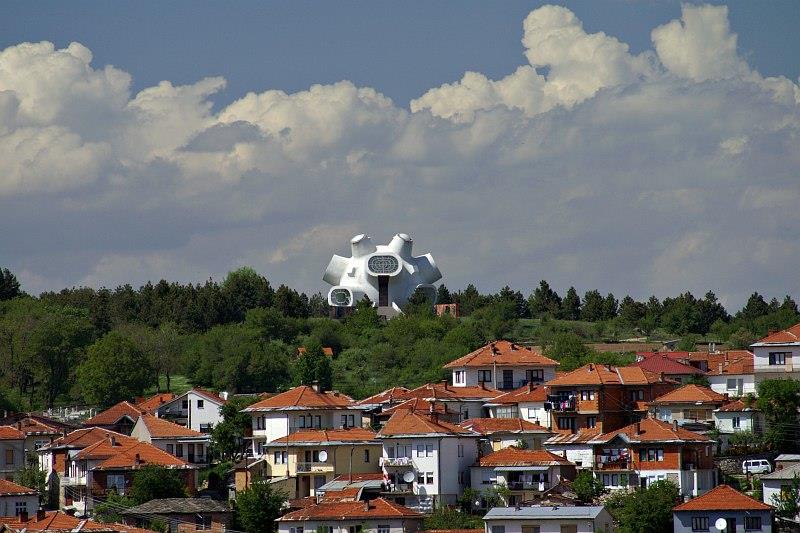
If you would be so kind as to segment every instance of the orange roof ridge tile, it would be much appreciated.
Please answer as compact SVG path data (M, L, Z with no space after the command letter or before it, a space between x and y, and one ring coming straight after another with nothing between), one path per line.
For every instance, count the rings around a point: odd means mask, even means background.
M484 367L493 365L502 366L512 366L516 365L531 366L557 367L559 363L530 348L505 340L497 340L479 348L447 364L442 368L479 367Z
M725 484L722 484L710 490L704 494L696 497L674 507L672 511L724 511L747 510L773 510L772 506L757 500L740 492Z

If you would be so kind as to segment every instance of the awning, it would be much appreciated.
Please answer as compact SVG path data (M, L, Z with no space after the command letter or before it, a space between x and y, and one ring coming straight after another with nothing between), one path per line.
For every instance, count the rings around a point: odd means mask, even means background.
M499 467L495 467L493 471L499 472L508 471L521 472L530 471L541 472L548 471L550 467L546 466L501 466Z

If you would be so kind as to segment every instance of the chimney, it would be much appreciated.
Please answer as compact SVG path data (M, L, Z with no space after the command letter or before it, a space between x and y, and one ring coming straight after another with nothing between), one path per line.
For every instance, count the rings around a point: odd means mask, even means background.
M665 378L665 376L664 372L660 372L660 382L664 382Z
M533 390L533 384L530 380L527 384L528 386L528 391L530 394Z
M635 435L640 435L641 433L641 424L638 420L636 423L636 430Z
M39 521L44 520L46 516L45 510L44 509L40 507L37 511L36 517L38 522Z
M21 430L22 428L22 422L20 421L19 420L16 424L18 430Z
M609 372L613 371L612 370L612 365L610 364L606 364L606 367Z
M316 392L320 392L320 386L318 381L316 380L314 380L311 385L312 390Z
M486 390L486 385L484 381L479 381L479 383L480 387L484 390Z
M562 450L562 454L564 459L567 459L567 453L566 449L564 450Z
M369 502L370 501L366 500L364 502L364 511L367 512L369 511Z
M20 522L25 523L27 522L29 518L28 515L27 511L22 511L21 513L20 511L19 518Z
M678 430L678 421L679 420L675 419L673 421L673 430L676 431Z
M448 384L449 386L448 380L444 379L446 380L441 380L441 383L443 387L445 390L449 390L448 388Z
M111 435L110 434L109 439L110 444L112 447L117 445L115 436Z
M727 392L723 394L725 401L726 402L730 401L729 400L729 392L728 394Z
M139 465L140 467L141 461L140 454L136 452L135 456L134 465L138 467Z
M512 351L516 351L517 349L517 348L516 344L512 342L510 345Z
M588 366L588 371L590 372L594 370L594 366L593 363L589 363Z
M718 372L721 373L722 373L723 368L723 364L721 361L718 365Z

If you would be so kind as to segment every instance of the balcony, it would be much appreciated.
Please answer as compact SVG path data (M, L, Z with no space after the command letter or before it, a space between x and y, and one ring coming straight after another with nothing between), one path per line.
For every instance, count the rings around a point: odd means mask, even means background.
M548 396L547 401L552 404L552 410L558 412L572 412L576 411L577 407L577 398L573 396L573 397L566 399L561 398L557 396Z
M81 476L65 476L61 477L60 484L63 486L85 486L87 482L86 476L85 474Z
M412 459L409 457L398 457L394 458L384 457L380 457L380 466L387 467L408 467L413 465Z
M413 494L413 483L389 483L384 486L384 493L389 494Z
M511 481L507 483L508 490L519 491L523 490L528 491L533 491L542 492L548 489L548 484L543 482L521 481Z
M324 462L298 462L295 470L299 473L312 473L333 472L334 468L332 464Z
M632 470L632 461L627 458L612 458L608 456L598 456L596 462L596 470Z

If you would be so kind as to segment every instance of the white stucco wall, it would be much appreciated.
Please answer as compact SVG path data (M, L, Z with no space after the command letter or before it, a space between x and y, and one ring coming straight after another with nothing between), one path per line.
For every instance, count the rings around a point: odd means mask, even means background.
M479 376L483 373L480 371L490 371L492 381L486 383L487 387L497 388L503 384L503 370L511 370L513 373L513 381L512 388L519 388L526 379L526 370L542 370L544 374L544 379L540 382L534 383L543 383L555 378L555 367L545 367L534 365L524 365L520 366L498 366L494 368L492 366L480 367L464 367L453 369L452 376L452 381L455 386L476 386L480 385ZM456 371L465 371L465 381L456 382Z
M736 374L734 375L708 375L707 378L709 380L710 388L716 392L722 394L728 394L732 397L737 396L741 396L749 394L756 394L755 377L753 374ZM736 380L735 386L729 389L728 384L728 379Z
M789 346L772 345L768 346L753 346L754 360L754 369L756 381L757 382L763 379L785 377L783 378L800 379L800 346ZM786 358L786 364L782 365L769 365L769 352L790 352L792 355Z

